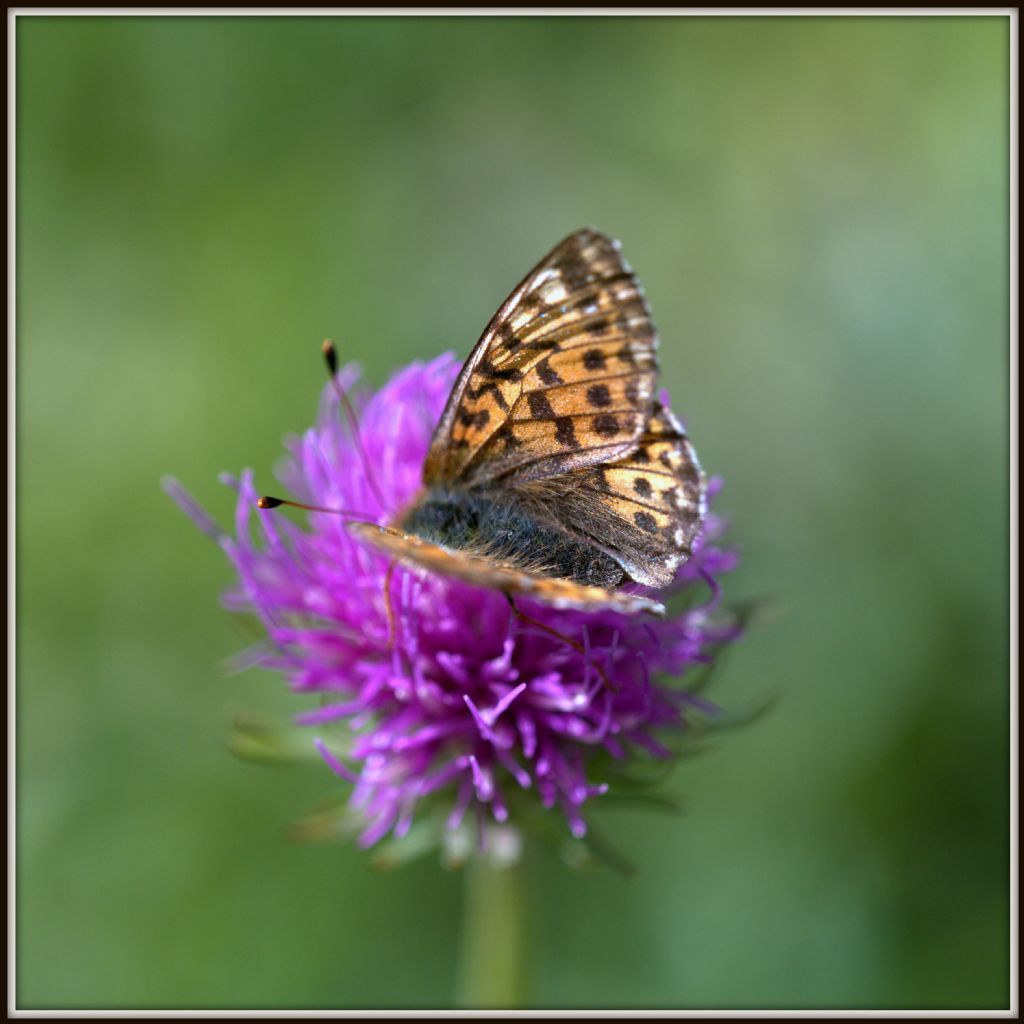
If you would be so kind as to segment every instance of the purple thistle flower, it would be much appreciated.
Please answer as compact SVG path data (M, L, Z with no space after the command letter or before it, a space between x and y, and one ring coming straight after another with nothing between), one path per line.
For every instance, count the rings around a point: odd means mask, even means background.
M322 704L298 717L328 766L353 785L349 803L361 819L360 845L371 846L390 833L403 837L428 798L443 807L446 828L457 831L469 813L480 823L509 821L511 803L526 798L562 812L574 837L586 834L585 805L637 759L667 759L696 716L714 715L717 709L691 691L658 681L710 663L718 646L736 640L741 629L732 618L717 618L722 595L718 576L736 566L737 554L715 545L725 525L711 513L691 557L659 599L674 593L684 609L662 620L645 615L560 610L517 597L517 604L535 622L577 642L576 647L515 615L504 595L416 570L397 569L390 584L395 634L390 637L384 589L388 560L351 537L341 516L311 512L307 531L278 512L258 510L251 471L225 481L238 491L234 537L223 533L174 480L167 490L204 532L216 538L234 566L239 580L222 598L229 611L256 613L268 638L247 657L247 663L282 670L294 691L316 694ZM287 442L289 454L277 471L280 480L298 502L355 511L379 523L391 520L417 493L427 446L460 366L451 354L405 368L373 396L353 396L359 415L359 438L353 438L332 386L323 391L316 427ZM359 374L350 366L337 376L349 394ZM368 479L362 453L372 465L374 480ZM721 484L711 480L709 499Z

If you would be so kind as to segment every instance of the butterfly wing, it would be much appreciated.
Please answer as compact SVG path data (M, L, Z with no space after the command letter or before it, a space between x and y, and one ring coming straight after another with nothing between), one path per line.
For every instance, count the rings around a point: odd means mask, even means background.
M605 609L627 614L645 611L658 615L664 614L664 608L660 603L641 596L581 584L528 572L462 551L454 551L428 542L397 529L363 522L350 522L346 527L358 537L405 564L416 566L481 587L497 590L508 595L520 595L538 600L557 608L590 611Z
M614 558L634 581L653 587L663 587L672 581L680 564L689 556L706 514L706 481L695 452L679 422L666 407L657 402L636 450L614 463L575 470L554 481L544 481L542 489L529 484L519 490L537 518L555 522L576 536L583 537Z
M463 368L435 432L424 467L424 484L472 486L523 483L622 458L637 447L649 418L657 370L655 354L657 338L641 288L614 240L592 229L582 229L560 242L524 279L494 315Z

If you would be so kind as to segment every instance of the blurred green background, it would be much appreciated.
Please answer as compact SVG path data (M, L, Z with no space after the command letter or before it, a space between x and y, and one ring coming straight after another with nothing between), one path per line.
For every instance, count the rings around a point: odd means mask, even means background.
M550 1007L1000 1007L1008 997L1008 26L1006 18L161 18L21 17L17 20L17 984L21 1007L443 1007L451 1002L462 880L430 859L391 874L372 871L355 848L290 844L284 827L337 788L321 765L276 771L237 762L223 748L230 707L299 710L270 673L224 678L220 663L245 643L216 602L229 567L158 489L160 475L172 471L224 522L233 504L215 474L252 465L267 482L284 434L309 425L323 378L317 345L331 335L377 385L402 363L452 348L464 356L509 287L561 235L590 222L619 237L646 286L662 336L663 374L708 467L728 480L722 499L745 557L730 596L774 595L777 614L731 655L716 694L729 705L780 692L777 709L673 775L688 812L681 819L605 811L598 819L641 870L638 879L572 872L546 854L530 861L529 1004Z

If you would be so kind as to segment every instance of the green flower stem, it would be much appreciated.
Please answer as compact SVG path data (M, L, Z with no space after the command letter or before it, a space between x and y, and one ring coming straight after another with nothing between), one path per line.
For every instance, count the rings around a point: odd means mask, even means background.
M522 996L522 981L525 891L523 862L510 866L498 863L487 856L475 856L465 869L462 933L460 943L456 992L456 1005L461 1008L481 1009L516 1008Z

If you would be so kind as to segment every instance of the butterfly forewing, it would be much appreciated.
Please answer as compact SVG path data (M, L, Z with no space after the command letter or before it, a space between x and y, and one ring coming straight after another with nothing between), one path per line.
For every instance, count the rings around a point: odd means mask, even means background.
M530 597L558 608L588 611L603 609L629 614L643 611L658 615L664 614L664 607L658 602L639 595L579 584L530 572L464 551L453 551L397 529L361 522L350 522L347 529L383 552L404 563L510 595Z
M655 359L656 335L643 293L614 241L590 228L572 234L550 252L506 300L485 331L462 371L432 441L424 471L424 483L478 486L501 480L506 485L545 478L623 457L637 446L648 419L657 369Z
M667 586L691 551L705 515L705 479L692 446L670 411L652 398L657 376L656 336L644 295L615 242L593 229L583 229L561 242L532 270L498 310L463 367L434 434L423 472L424 492L392 528L352 522L353 532L400 561L511 595L526 595L562 608L663 612L662 606L649 598L608 588L632 581L652 587Z

